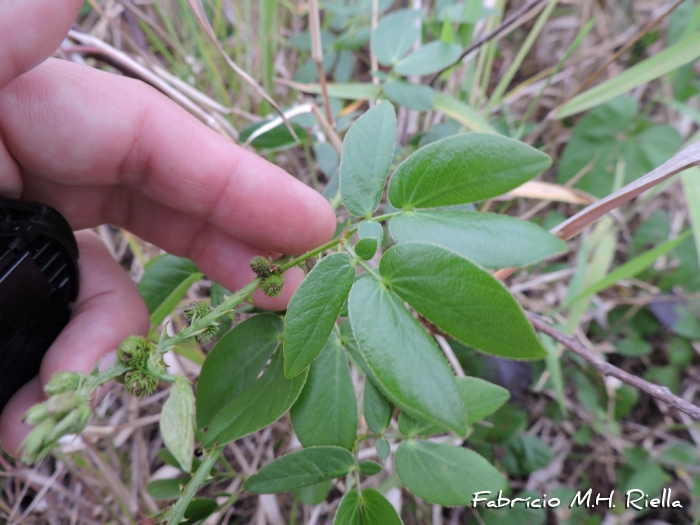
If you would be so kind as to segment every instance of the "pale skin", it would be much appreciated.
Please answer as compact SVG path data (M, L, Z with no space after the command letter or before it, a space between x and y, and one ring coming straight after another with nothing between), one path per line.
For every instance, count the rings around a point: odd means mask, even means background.
M47 203L60 211L75 229L80 249L81 288L70 323L44 357L40 374L13 397L0 416L0 445L13 456L29 429L20 419L29 406L44 399L43 386L56 371L69 370L86 373L129 334L146 334L149 327L148 312L134 285L90 228L106 223L122 227L171 253L191 258L208 277L235 291L256 277L247 264L254 255L276 253L300 254L330 240L335 230L334 211L323 197L283 171L217 134L160 93L140 82L49 57L58 46L78 14L83 0L4 0L0 20L0 195ZM256 292L253 299L261 308L283 309L304 275L297 267L287 272L282 295L273 299Z

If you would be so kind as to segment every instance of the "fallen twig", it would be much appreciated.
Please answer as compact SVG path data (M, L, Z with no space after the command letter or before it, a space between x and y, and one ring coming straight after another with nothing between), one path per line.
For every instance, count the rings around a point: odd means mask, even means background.
M696 421L700 421L700 408L671 393L669 389L647 381L625 371L607 362L600 357L592 353L576 338L563 334L549 325L533 313L525 312L535 329L551 337L584 359L605 375L614 377L634 387L656 399L665 403L688 415Z

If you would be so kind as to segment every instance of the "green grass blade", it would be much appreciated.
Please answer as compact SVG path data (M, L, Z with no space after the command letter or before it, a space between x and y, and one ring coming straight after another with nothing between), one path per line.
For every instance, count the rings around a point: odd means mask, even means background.
M691 230L687 230L676 238L665 242L652 249L645 252L618 267L612 272L589 287L580 294L574 301L597 293L613 285L618 281L632 277L649 267L655 262L657 258L669 252L690 235Z
M640 85L658 78L700 57L700 33L697 33L632 67L615 77L576 96L561 108L556 114L556 118L562 118L567 117L599 105L631 90Z

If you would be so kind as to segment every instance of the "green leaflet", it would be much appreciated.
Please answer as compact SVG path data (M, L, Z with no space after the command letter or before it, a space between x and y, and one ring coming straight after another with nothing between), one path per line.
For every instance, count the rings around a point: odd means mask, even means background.
M302 445L306 447L317 445L335 445L351 450L355 441L357 430L357 408L354 389L346 357L335 334L332 335L324 349L310 367L306 383L298 399L290 411L293 428Z
M362 518L359 505L360 501L357 491L353 489L347 492L342 499L337 511L333 524L334 525L363 525Z
M382 241L384 233L382 226L378 222L372 221L364 221L359 224L358 230L358 235L360 239L373 238L377 239L378 243Z
M194 432L194 398L191 385L183 376L177 376L169 394L168 398L163 407L160 423L160 431L165 445L185 472L191 472L195 441Z
M283 329L283 320L275 315L264 314L252 317L240 323L221 338L212 349L204 363L197 386L197 428L203 428L210 424L216 415L224 406L251 386L279 344L279 340Z
M295 492L296 498L303 503L314 506L319 504L325 500L329 492L332 488L333 484L331 480L328 480L323 482L298 489Z
M385 282L397 294L430 321L460 341L483 352L514 359L538 359L547 355L533 329L516 301L503 284L485 270L460 254L437 245L428 243L411 242L396 245L385 252L380 264L380 271Z
M399 298L374 279L367 278L356 281L351 291L349 299L349 317L361 360L365 361L364 365L360 363L374 384L385 397L408 414L419 419L444 425L463 435L466 431L466 422L464 416L464 406L457 389L451 369L435 342L406 308Z
M448 431L442 426L417 420L402 412L399 414L398 423L399 431L410 438L418 436L428 436L446 433Z
M364 239L360 239L356 244L354 248L356 254L360 259L365 260L370 260L376 254L378 243L376 238L366 238Z
M364 489L360 497L354 489L345 494L337 511L333 525L403 525L403 523L391 504L381 493L374 489Z
M465 448L423 441L404 441L399 447L395 456L395 467L400 479L411 492L429 502L446 506L470 506L475 492L488 491L495 493L507 487L506 478L492 465L485 459L474 451Z
M356 271L352 260L347 254L337 253L323 258L312 270L293 295L288 307L284 332L284 367L286 377L293 377L305 370L317 356L326 343L354 280Z
M252 476L246 481L244 486L246 490L260 494L278 493L297 489L343 476L348 473L354 465L354 458L350 452L343 448L332 446L319 446L306 448L287 454L273 461L265 466L256 474Z
M400 80L389 80L383 84L382 89L386 97L396 104L412 109L420 111L427 111L433 108L435 91L424 85L410 83Z
M340 165L340 190L344 205L353 215L362 217L375 211L380 201L386 179L386 175L392 160L396 143L397 123L394 109L390 102L383 101L357 119L348 131L344 139Z
M470 425L483 419L497 410L509 399L510 393L505 389L499 386L475 377L457 377L456 380L460 395L465 403L467 424ZM448 430L441 426L416 420L402 412L398 419L399 431L409 437L443 434Z
M412 47L419 35L419 30L416 24L416 19L420 17L415 10L404 10L389 14L381 19L376 28L372 33L370 39L370 48L380 64L387 66L392 66L402 58Z
M502 194L531 179L549 167L552 161L547 155L521 142L498 135L487 133L465 133L451 136L431 143L419 149L401 163L391 177L388 192L389 200L394 207L406 209L434 207L461 204L478 201Z
M188 259L166 254L153 259L146 265L146 270L138 286L140 292L148 308L152 326L158 326L168 314L174 310L178 303L185 295L191 285L203 277L194 264Z
M395 73L402 76L417 75L426 75L435 73L455 63L459 58L462 52L462 47L456 44L451 44L440 41L434 41L424 45L401 60L395 65L393 69Z
M487 417L503 406L510 397L510 393L506 389L477 377L468 377L456 377L459 390L466 407L467 415L467 424L470 425Z
M498 214L445 210L408 212L392 217L389 227L392 237L398 242L417 241L432 242L455 251L488 268L504 268L530 265L566 251L567 247L563 241L536 225L513 217Z
M403 522L392 505L381 493L374 489L364 489L361 494L362 502L362 511L363 525L403 525Z
M364 394L364 417L369 428L374 432L379 434L383 433L390 423L393 411L393 407L389 401L377 390L369 379L365 381Z
M292 379L288 379L284 376L282 352L277 350L264 374L245 391L230 402L217 414L202 441L203 447L210 447L216 442L221 445L236 440L259 430L271 424L281 417L294 403L306 382L307 373L303 372Z
M360 471L363 475L372 476L377 474L382 471L383 467L379 463L372 461L361 461L358 466Z

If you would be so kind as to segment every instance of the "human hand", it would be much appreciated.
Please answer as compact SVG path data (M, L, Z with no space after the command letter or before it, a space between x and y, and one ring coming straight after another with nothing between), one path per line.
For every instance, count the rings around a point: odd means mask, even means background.
M49 59L39 65L60 43L82 6L82 0L28 0L5 3L0 21L0 195L43 202L61 211L75 231L107 223L120 226L174 254L191 258L205 274L230 289L237 289L256 277L247 264L254 255L273 252L297 254L313 248L330 239L335 229L334 211L322 196L273 165L221 137L157 91L140 82L60 60ZM22 388L9 402L0 416L0 445L12 455L31 428L20 420L30 406L44 399L43 386L57 370L70 370L86 373L129 334L145 334L149 327L148 312L137 290L95 234L88 231L76 232L80 251L81 290L73 310L72 320L43 358L40 375ZM304 275L299 268L287 271L282 295L272 299L257 292L253 299L261 308L283 309Z

